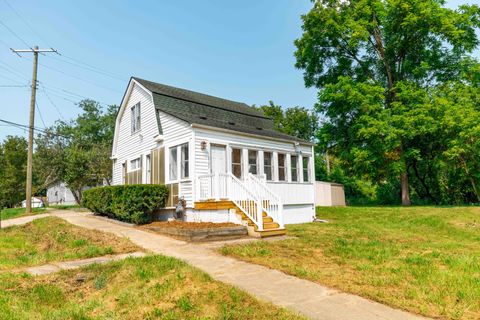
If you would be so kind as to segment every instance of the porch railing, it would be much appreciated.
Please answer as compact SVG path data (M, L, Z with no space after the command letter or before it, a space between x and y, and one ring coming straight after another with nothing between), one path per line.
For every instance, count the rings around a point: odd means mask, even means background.
M250 173L249 173L245 181L245 183L250 191L251 190L262 203L263 209L273 220L279 224L280 228L284 228L283 217L283 204L281 198L269 189L265 181L261 180L256 176Z
M233 202L257 227L259 231L263 231L263 205L259 198L250 190L246 184L230 173L223 174L210 174L198 176L196 180L197 184L196 188L197 200L218 200L227 199Z

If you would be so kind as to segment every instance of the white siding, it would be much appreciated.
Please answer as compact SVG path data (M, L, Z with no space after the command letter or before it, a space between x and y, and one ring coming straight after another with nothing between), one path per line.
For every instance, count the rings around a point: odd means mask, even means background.
M137 84L133 82L133 88L129 97L126 97L125 109L120 111L119 115L120 119L117 130L117 143L113 150L117 151L114 155L116 159L114 160L112 178L112 185L122 184L122 165L125 161L129 161L143 155L142 166L145 167L145 160L144 156L150 152L157 145L153 138L158 134L158 128L154 105L150 93L142 88ZM130 108L140 102L141 120L141 129L135 133L131 134L131 115Z
M210 166L209 151L211 144L225 145L227 148L227 160L228 166L227 170L231 171L231 163L230 154L232 146L234 147L259 150L259 172L263 172L263 162L260 161L264 151L268 151L273 152L274 173L273 175L274 179L278 179L277 169L278 159L278 153L291 154L297 154L294 143L273 140L266 138L247 136L240 133L232 133L194 127L195 155L195 171L196 175L208 174L211 170ZM275 181L267 183L271 190L280 196L285 205L284 212L284 221L287 223L292 223L311 222L314 215L314 197L315 191L313 182L308 183L298 182L296 183ZM301 152L302 156L309 156L313 157L313 149L310 145L302 144L298 147ZM313 158L310 161L310 180L314 181ZM206 150L201 150L202 142L206 142ZM246 163L246 152L243 153L243 163ZM245 174L247 165L243 169ZM290 169L287 163L289 176ZM301 177L301 171L299 173Z

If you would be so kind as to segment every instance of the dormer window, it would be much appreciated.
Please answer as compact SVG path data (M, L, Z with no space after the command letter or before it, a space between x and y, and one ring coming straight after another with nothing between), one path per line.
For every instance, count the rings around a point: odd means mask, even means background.
M140 102L139 102L131 108L131 132L134 133L140 130L141 119L140 114Z

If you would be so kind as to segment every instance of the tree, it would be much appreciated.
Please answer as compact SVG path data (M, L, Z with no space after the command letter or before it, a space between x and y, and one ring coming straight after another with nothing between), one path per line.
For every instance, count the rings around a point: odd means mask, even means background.
M24 137L12 136L7 136L2 145L0 143L0 207L12 207L18 204L25 199L25 186L26 174L27 152L27 142Z
M74 120L69 122L58 121L50 128L38 136L35 158L37 167L41 172L43 187L59 181L65 182L79 204L82 199L82 191L87 187L95 186L105 182L109 184L111 180L111 147L113 139L117 106L109 106L105 111L101 108L100 104L92 100L82 100L78 105L84 111Z
M264 114L266 116L272 119L276 128L277 129L282 132L299 138L308 141L313 141L315 138L319 120L317 114L303 107L294 107L288 108L284 111L282 107L278 105L275 105L273 101L269 101L269 104L258 107Z
M437 120L436 115L431 113L433 106L425 103L433 90L447 82L457 81L474 60L469 56L479 43L474 30L480 26L480 8L476 5L464 5L455 10L445 8L443 0L325 0L315 2L310 12L303 16L303 34L296 42L296 67L304 70L304 80L307 87L316 86L319 90L319 100L315 108L326 117L326 122L319 134L320 146L334 145L334 152L351 166L350 170L355 173L365 175L378 182L398 179L400 183L402 204L410 205L409 169L418 157L417 143L423 138L434 136Z

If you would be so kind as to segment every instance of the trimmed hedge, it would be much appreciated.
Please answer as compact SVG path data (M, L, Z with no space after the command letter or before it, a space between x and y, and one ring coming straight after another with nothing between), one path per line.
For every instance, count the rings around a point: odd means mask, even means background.
M83 206L98 214L103 215L117 220L139 224L149 223L153 212L164 207L168 196L168 189L163 185L140 185L124 185L100 187L89 189L83 192L83 198L82 202Z

